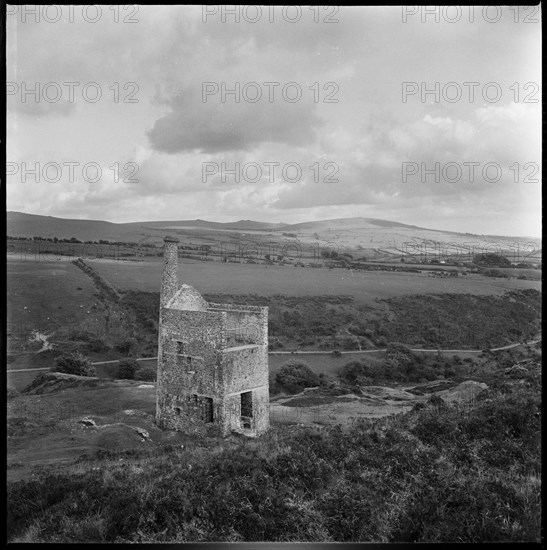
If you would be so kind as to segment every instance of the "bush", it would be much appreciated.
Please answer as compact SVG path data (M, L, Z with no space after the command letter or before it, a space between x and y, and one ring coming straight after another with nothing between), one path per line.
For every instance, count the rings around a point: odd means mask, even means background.
M156 381L156 370L151 367L144 367L142 368L141 368L135 373L134 378L135 380L146 381Z
M473 259L473 263L480 266L511 267L511 263L508 259L503 256L492 253L484 253L476 255Z
M391 343L387 345L385 366L386 377L393 380L397 380L408 379L417 374L418 368L418 360L414 353L405 345L398 343Z
M313 372L307 364L296 362L291 362L282 366L275 379L277 383L290 393L296 393L300 392L307 387L315 387L320 385L319 377Z
M272 396L278 394L282 391L282 389L278 383L276 377L274 373L270 371L269 374L269 395Z
M98 339L90 339L85 345L85 351L92 353L99 353L108 351L110 349L102 340Z
M68 354L63 354L57 358L55 366L50 369L54 372L56 372L84 376L95 376L95 369L90 360L79 352Z
M138 363L135 359L124 359L119 362L118 373L118 377L121 379L134 379L136 371L140 369Z
M342 367L339 374L339 378L345 383L353 385L360 385L364 386L372 384L375 381L381 376L381 370L379 367L370 365L360 361L351 361Z
M136 340L132 338L129 338L125 340L121 342L120 342L114 346L114 349L120 353L127 356L130 352L135 346L136 344Z

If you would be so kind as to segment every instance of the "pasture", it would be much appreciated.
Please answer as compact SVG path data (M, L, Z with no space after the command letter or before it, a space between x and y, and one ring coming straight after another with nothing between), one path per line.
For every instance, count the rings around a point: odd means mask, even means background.
M92 322L104 322L104 309L97 297L98 292L92 280L71 263L58 261L42 262L18 261L16 257L8 256L7 267L7 313L8 329L17 330L31 330L31 327L44 332L49 332L72 325L84 326Z
M478 295L498 295L508 290L529 288L541 290L541 281L496 279L473 275L466 278L436 278L420 273L392 272L362 272L339 269L296 268L292 266L270 266L258 264L247 264L212 262L184 259L179 259L178 275L180 284L187 283L195 287L200 293L250 294L269 296L281 294L295 296L330 295L349 295L362 304L372 304L375 300L414 294L468 293ZM130 262L111 260L88 260L89 265L120 290L135 289L150 292L158 292L160 287L162 264L161 260L154 261Z

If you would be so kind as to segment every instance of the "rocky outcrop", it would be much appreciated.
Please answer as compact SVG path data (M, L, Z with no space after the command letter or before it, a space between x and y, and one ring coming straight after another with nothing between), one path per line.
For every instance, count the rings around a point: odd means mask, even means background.
M456 386L447 390L440 391L435 394L441 398L447 403L451 404L452 403L472 401L481 393L489 388L485 383L477 382L472 380L468 380L459 384Z

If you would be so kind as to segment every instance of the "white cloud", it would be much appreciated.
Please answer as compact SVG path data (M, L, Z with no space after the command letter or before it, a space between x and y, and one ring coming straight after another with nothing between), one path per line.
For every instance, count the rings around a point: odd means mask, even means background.
M335 25L314 22L314 7L302 7L302 21L292 24L279 18L279 9L272 24L265 16L258 24L222 22L220 12L203 23L201 6L139 6L138 24L113 23L113 12L103 5L103 19L95 25L78 18L74 23L9 25L8 31L9 80L16 82L98 82L104 97L95 105L78 99L72 103L22 102L18 96L10 96L8 116L8 157L15 162L95 161L109 177L114 162L138 164L138 183L106 180L94 184L81 180L68 184L21 183L10 177L7 188L8 208L30 212L121 220L193 217L224 219L246 218L290 220L345 215L395 216L420 226L448 215L461 230L467 217L472 224L492 226L491 232L502 233L505 226L514 228L531 217L539 227L539 184L516 188L509 166L541 161L540 104L525 103L524 83L540 81L539 30L535 25L485 24L424 25L412 19L403 25L400 8L340 8ZM402 162L497 162L505 174L496 186L478 182L475 186L404 183L401 176ZM506 94L495 104L401 101L402 81L474 81L500 81ZM219 101L220 93L203 103L201 93L203 81L234 87L234 83L263 82L299 83L304 98L295 104L281 100L260 103ZM202 182L203 162L247 163L296 162L304 169L301 183L263 177L257 182L221 180L219 173ZM124 103L123 85L133 81L138 87L137 104ZM339 183L326 183L326 163L337 165ZM337 84L336 103L325 103L328 82ZM517 103L508 87L518 79L520 95ZM118 82L122 98L115 102L109 87ZM319 182L309 168L317 162L321 168ZM319 101L314 97L316 82L319 86Z

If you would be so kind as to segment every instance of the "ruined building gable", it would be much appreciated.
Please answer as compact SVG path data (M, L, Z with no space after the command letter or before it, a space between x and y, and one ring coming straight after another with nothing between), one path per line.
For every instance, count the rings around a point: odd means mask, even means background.
M206 311L208 306L206 301L203 298L200 293L191 286L186 284L183 284L173 297L168 302L166 308L177 310L198 311Z

